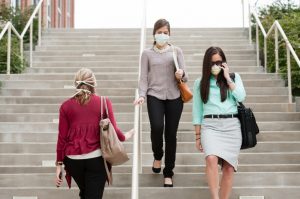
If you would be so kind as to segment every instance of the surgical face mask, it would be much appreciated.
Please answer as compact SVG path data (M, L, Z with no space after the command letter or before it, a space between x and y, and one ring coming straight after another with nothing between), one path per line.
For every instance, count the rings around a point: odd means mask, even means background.
M215 64L216 65L213 65L211 69L211 73L214 75L218 75L221 71L222 70L221 67Z
M154 38L155 38L156 43L160 46L162 46L166 44L169 40L169 35L162 33L160 34L155 34Z

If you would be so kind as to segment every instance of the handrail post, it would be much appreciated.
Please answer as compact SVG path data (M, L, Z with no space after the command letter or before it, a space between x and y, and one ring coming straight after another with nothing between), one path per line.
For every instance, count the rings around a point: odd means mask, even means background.
M33 65L32 60L33 62L33 43L32 39L33 41L32 35L33 37L33 23L31 23L30 26L30 67L34 66Z
M242 0L242 16L243 24L243 28L245 28L245 21L244 23L245 19L244 21L245 17L244 6L244 0Z
M276 73L278 73L279 69L279 62L278 47L278 29L276 25L275 27L275 59L276 69Z
M42 7L40 7L38 15L38 46L41 46L41 36L42 22L42 14L41 13Z
M264 62L265 72L267 73L268 72L267 69L267 39L268 38L264 37Z
M288 45L286 45L287 57L287 67L288 83L288 93L289 103L292 103L292 90L291 86L292 88L291 83L291 72L290 57L290 50Z
M249 32L249 43L251 46L252 42L252 31L251 18L252 14L251 16L251 10L250 3L248 3L248 13L249 19L248 17L249 21L249 30L248 28Z
M7 40L8 38L7 47L7 73L8 75L10 74L10 70L11 66L10 68L11 60L11 28L12 24L10 22L8 29L8 33L7 38L8 36Z
M21 38L20 41L20 52L21 64L23 68L24 66L24 55L23 42L23 38Z
M259 31L258 27L258 23L256 23L256 45L257 59L257 67L261 66L260 65L259 54L259 32L257 31Z
M134 199L138 199L139 197L139 169L140 165L139 158L140 158L138 154L140 149L140 125L139 127L140 119L139 115L140 109L140 105L136 105L134 115L135 113L134 122L134 127L135 133L133 139L133 158L132 177L132 183L131 198ZM138 94L138 89L136 89L135 92L135 100L138 99L139 95Z

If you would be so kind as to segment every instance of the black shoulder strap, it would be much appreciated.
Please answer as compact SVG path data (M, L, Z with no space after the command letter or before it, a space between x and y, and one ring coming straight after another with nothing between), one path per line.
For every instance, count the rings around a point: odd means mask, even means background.
M229 73L230 77L234 82L235 80L235 73L230 73L230 75Z

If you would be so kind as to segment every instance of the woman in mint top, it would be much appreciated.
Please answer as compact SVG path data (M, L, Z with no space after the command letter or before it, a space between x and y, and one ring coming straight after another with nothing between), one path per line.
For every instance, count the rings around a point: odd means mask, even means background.
M193 125L195 126L196 146L198 150L205 153L206 173L212 199L228 199L232 190L233 174L237 170L238 158L242 141L240 123L237 117L237 102L243 102L246 95L240 75L236 73L234 80L231 79L225 55L221 48L217 47L211 47L206 50L205 55L203 60L202 77L195 81L193 91ZM222 165L222 177L219 184L218 164Z

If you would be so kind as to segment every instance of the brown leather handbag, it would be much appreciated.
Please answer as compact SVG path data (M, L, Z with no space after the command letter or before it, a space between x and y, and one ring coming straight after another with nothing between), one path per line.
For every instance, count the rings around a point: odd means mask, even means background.
M181 80L177 80L178 82L177 84L181 94L182 101L185 103L189 101L193 98L193 96L192 92L186 83ZM173 45L172 44L173 53L173 57L175 65L176 70L180 69L179 68L179 65L177 59L177 55L176 50L175 50Z
M106 171L107 174L108 184L112 184L112 174L111 169L109 172L108 166L106 162L110 163L113 166L122 164L129 160L129 158L123 145L119 140L117 136L116 132L109 118L108 111L108 109L105 97L102 96L100 97L101 101L101 108L100 115L101 113L100 128L100 141L102 157L103 157ZM106 118L103 118L103 105L106 111Z

